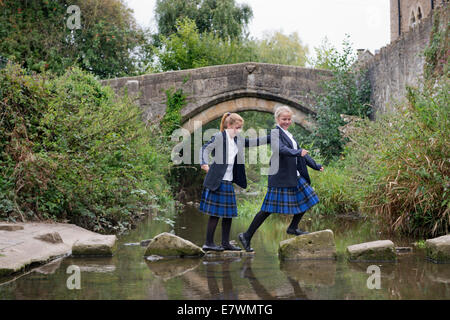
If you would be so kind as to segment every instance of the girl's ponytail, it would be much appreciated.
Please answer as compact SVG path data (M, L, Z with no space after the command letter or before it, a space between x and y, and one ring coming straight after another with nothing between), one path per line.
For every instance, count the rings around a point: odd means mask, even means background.
M223 132L228 128L228 126L232 125L236 122L240 122L243 126L244 122L244 119L239 115L235 113L232 113L228 112L223 115L220 126L220 131Z
M229 112L227 113L225 113L222 118L220 126L220 131L223 132L226 128L227 130L227 126L226 122L227 118L232 114Z

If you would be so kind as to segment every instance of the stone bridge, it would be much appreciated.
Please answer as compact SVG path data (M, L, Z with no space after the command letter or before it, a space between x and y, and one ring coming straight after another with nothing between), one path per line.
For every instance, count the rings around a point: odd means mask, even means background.
M311 129L313 125L308 119L309 115L315 116L315 104L314 95L321 92L320 81L332 76L329 71L289 66L258 63L242 63L230 65L214 66L188 70L151 74L134 77L112 79L101 81L105 85L110 85L119 95L128 89L128 95L135 95L138 103L144 111L144 117L146 121L157 121L164 116L166 108L166 89L182 89L187 98L187 104L181 111L183 126L192 133L194 129L194 121L201 121L202 125L221 117L225 112L237 112L250 110L273 113L276 107L283 104L292 107L295 113L294 121L306 129Z

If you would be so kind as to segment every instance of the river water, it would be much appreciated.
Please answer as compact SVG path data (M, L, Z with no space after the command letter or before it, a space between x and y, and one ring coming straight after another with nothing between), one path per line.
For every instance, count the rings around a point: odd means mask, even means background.
M163 232L172 232L201 246L204 241L207 217L192 206L186 206L184 210L170 219L150 216L128 234L119 237L117 253L111 258L63 258L33 270L26 274L0 284L0 299L6 300L17 299L82 299L191 300L222 300L233 299L248 300L273 299L450 299L450 264L433 264L426 260L423 249L399 255L398 263L349 263L344 256L346 246L368 241L387 239L382 235L377 233L369 222L362 220L310 217L307 213L300 226L309 231L330 229L334 231L338 255L337 261L301 261L280 263L277 254L279 241L293 237L284 233L289 221L277 215L270 216L251 241L256 253L253 257L218 259L173 259L154 262L146 261L143 257L145 247L128 244L151 238ZM252 217L245 218L241 217L233 221L231 238L236 240L239 233L245 231ZM372 288L376 283L367 271L373 264L380 269L380 288ZM79 289L75 288L71 270L73 265L80 269ZM413 239L391 238L397 247L412 245ZM219 224L216 233L216 243L220 243L221 229Z

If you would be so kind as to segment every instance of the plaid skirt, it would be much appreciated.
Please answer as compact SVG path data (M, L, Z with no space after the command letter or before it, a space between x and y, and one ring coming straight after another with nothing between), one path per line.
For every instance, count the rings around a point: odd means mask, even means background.
M297 187L269 187L260 211L271 213L292 214L297 214L305 212L319 202L318 197L313 189L306 181L303 177L299 177Z
M232 182L228 181L222 181L220 186L218 190L213 191L207 188L203 188L201 200L199 210L211 216L215 216L225 218L232 218L237 217L237 209L235 193L234 188Z

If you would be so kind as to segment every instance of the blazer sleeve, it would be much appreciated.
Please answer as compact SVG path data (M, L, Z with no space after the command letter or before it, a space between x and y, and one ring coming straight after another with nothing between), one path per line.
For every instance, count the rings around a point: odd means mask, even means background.
M315 170L320 170L322 167L322 165L315 162L313 158L308 155L307 154L304 158L306 162L306 164L310 167Z
M298 149L293 149L291 148L280 139L279 140L279 153L282 155L292 157L300 157L303 149L299 147Z
M255 147L263 145L270 144L271 142L271 137L270 135L266 135L268 136L258 138L254 138L248 139L250 138L245 138L245 146L246 148L251 147Z
M203 165L208 165L209 163L209 156L216 146L216 138L217 137L213 136L210 141L204 144L200 150L200 164Z
M281 138L280 131L274 128L271 132L271 136L270 140L271 142L272 152L277 152L281 155L287 156L290 157L297 157L301 156L302 150L301 148L297 149L293 149L286 145Z

